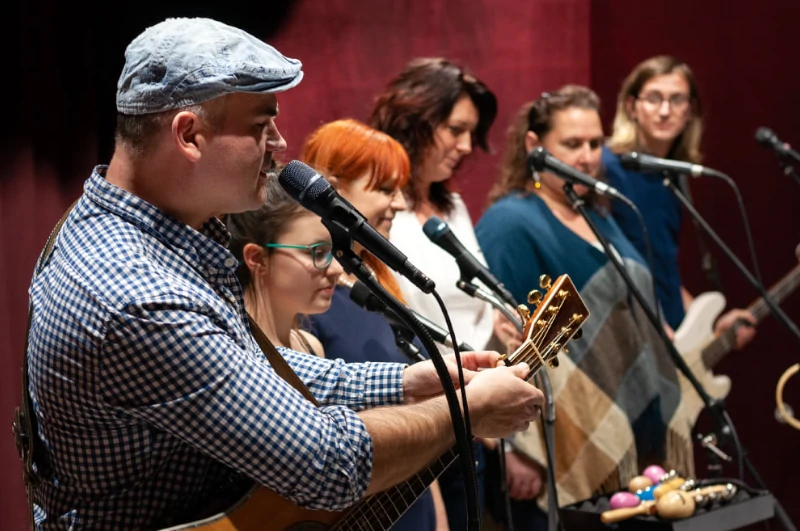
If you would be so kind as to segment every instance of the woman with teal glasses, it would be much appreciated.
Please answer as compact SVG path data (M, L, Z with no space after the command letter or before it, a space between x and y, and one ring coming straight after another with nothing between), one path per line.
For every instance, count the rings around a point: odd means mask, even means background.
M297 320L303 316L323 313L329 308L337 280L343 272L338 262L332 259L330 235L318 217L300 205L283 190L276 179L269 179L266 185L267 198L264 206L258 210L227 216L226 223L232 236L230 249L239 260L237 275L242 286L247 310L267 336L274 344L325 357L322 346L315 337L299 328Z

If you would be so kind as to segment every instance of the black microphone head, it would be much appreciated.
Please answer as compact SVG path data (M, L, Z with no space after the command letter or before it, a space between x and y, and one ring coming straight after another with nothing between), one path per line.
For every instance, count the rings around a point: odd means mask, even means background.
M773 148L778 142L777 136L775 134L771 129L765 127L761 127L757 129L755 136L756 141L760 144L767 147Z
M449 227L446 222L445 222L436 216L431 216L424 224L422 228L424 233L431 241L435 241L445 234L450 231Z
M330 183L311 167L302 162L297 160L293 160L288 163L279 174L278 178L280 184L289 195L302 204L307 207L316 203L316 201L324 192L330 188Z
M377 311L381 308L376 303L378 299L373 294L369 288L361 280L356 280L350 290L350 297L352 301L369 311Z
M540 146L540 147L535 148L528 153L527 157L528 167L536 171L545 171L545 160L549 153L546 149Z
M623 168L631 170L640 170L640 156L638 152L630 152L620 155L620 161Z

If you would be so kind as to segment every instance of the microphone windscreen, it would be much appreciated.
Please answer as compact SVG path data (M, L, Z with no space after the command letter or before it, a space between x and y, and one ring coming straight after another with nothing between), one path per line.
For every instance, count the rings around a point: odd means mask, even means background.
M370 301L372 293L366 285L362 281L358 280L353 285L350 290L350 299L360 306L368 310L373 311L373 309L368 307L368 302Z
M540 147L535 148L528 153L527 158L528 166L536 171L545 171L545 160L548 153L546 149L540 146Z
M430 240L434 241L448 230L450 229L447 224L437 216L431 216L423 225L423 232Z
M631 152L620 155L620 161L623 168L631 170L640 170L640 163L639 154L636 152Z
M307 202L313 203L330 184L312 168L301 161L293 160L288 163L280 173L278 177L280 185L295 199L304 204Z
M757 129L755 136L756 141L760 144L767 147L773 147L777 141L776 136L773 131L765 127L761 127Z

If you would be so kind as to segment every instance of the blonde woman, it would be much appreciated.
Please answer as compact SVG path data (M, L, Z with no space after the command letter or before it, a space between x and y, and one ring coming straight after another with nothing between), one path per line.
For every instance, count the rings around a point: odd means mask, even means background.
M678 262L678 250L682 217L681 204L662 183L663 175L659 173L645 173L623 169L618 155L631 151L640 151L659 157L700 164L702 156L700 149L703 128L701 99L693 73L685 63L671 56L656 56L641 62L626 78L619 93L612 135L603 151L602 159L607 177L611 184L632 200L643 214L651 242L654 256L653 272L659 300L667 323L673 330L679 326L694 297L683 287ZM613 204L611 213L625 234L642 254L646 252L643 234L636 214L623 205ZM746 310L736 309L725 313L716 323L715 333L719 334L739 320L755 324L755 318ZM740 326L737 331L737 343L740 348L752 339L756 331L751 326Z

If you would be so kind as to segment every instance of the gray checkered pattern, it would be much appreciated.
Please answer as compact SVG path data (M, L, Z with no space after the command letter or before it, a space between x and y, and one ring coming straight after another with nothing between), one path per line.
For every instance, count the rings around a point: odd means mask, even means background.
M217 219L209 220L199 232L171 219L150 204L106 182L99 166L87 181L84 194L59 234L51 257L33 281L29 292L34 309L29 348L30 390L49 462L40 463L40 471L47 479L35 494L37 529L151 529L180 523L191 509L205 504L217 488L240 472L308 508L342 509L362 496L371 478L372 441L354 410L402 402L402 364L347 364L280 349L283 355L324 407L318 410L275 374L249 333L241 290L234 274L236 260L227 249L228 233Z

